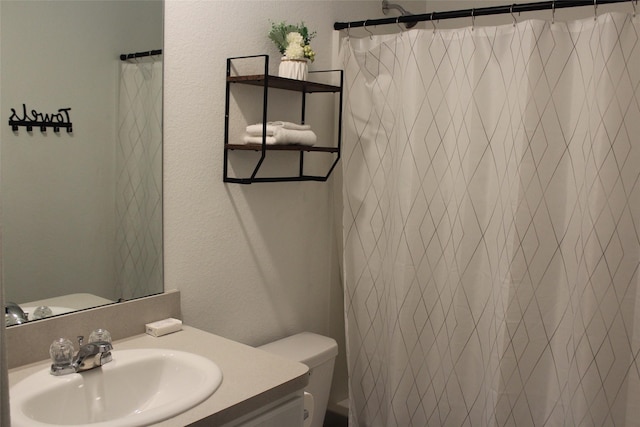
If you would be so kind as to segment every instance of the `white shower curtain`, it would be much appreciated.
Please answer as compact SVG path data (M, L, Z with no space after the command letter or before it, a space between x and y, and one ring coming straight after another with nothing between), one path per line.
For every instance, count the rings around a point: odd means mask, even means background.
M119 115L118 140L116 156L117 181L116 186L116 248L117 294L119 298L130 299L162 291L162 105L162 61L153 57L139 62L122 62L120 70Z
M451 30L413 30L400 34L345 40L341 48L345 71L344 195L345 297L350 385L350 426L640 426L640 298L638 273L640 249L640 19L618 13L568 23L529 21L499 27Z

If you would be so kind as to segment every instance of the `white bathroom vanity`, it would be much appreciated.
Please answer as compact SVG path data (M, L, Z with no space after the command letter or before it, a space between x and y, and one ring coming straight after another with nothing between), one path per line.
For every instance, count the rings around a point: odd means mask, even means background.
M174 427L193 426L240 427L258 427L283 426L294 427L303 425L303 391L308 381L308 369L306 365L288 360L259 349L230 340L189 326L183 326L182 330L159 337L155 337L143 333L119 339L114 337L114 358L117 357L117 350L140 349L167 349L196 354L212 360L222 371L222 382L215 392L199 404L173 417L157 422L155 426ZM9 381L11 387L34 373L49 369L51 363L48 359L15 367L9 369ZM48 348L50 342L40 342L42 346ZM98 312L94 317L101 317Z

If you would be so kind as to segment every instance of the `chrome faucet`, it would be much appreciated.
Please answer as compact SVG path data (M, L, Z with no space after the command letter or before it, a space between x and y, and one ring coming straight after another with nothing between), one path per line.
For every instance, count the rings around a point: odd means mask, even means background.
M19 305L13 302L7 302L5 306L5 326L24 324L28 321L28 316L22 309Z
M95 368L112 361L111 351L113 347L111 343L107 341L96 341L83 345L83 337L78 337L79 343L79 349L72 363L72 366L76 372L80 372Z
M50 373L56 376L82 372L99 367L111 361L113 348L110 335L107 330L99 329L91 333L88 344L84 344L84 336L78 336L79 351L73 356L74 349L71 341L61 338L53 342L50 348L50 353L53 363L52 362Z

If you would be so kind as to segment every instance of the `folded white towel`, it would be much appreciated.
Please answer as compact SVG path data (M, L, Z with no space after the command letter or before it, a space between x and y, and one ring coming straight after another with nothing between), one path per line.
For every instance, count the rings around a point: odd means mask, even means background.
M274 137L276 140L276 144L280 143L283 144L289 144L314 145L317 141L317 137L315 133L311 130L295 130L284 128L277 128L274 132Z
M310 130L294 130L282 128L276 128L271 136L266 136L266 144L273 145L295 144L311 146L315 144L317 140L316 134ZM262 144L262 135L258 136L247 134L244 137L244 143L253 143Z
M262 136L255 136L246 134L244 137L244 142L247 144L262 144ZM275 138L272 136L266 136L266 144L270 145L274 145L276 142Z
M275 129L282 128L292 130L309 130L312 128L308 125L301 125L294 123L290 122L278 121L273 122L267 122L266 131L266 136L273 136ZM246 133L253 136L261 136L263 131L263 124L261 123L246 126Z
M281 127L285 129L294 130L309 130L311 129L310 125L303 125L295 123L283 121L276 121L272 122L267 123L273 126L280 127Z

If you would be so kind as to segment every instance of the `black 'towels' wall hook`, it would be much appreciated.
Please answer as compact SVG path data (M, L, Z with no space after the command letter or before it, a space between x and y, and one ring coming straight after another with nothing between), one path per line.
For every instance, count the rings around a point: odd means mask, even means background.
M22 104L22 116L13 108L11 110L12 114L9 119L9 124L14 132L17 132L20 126L25 126L28 132L32 131L34 126L40 128L41 132L46 132L48 127L53 127L55 133L59 133L61 128L66 128L67 133L73 133L73 128L69 113L72 108L62 108L58 109L57 113L41 113L34 109L27 113L26 104Z

